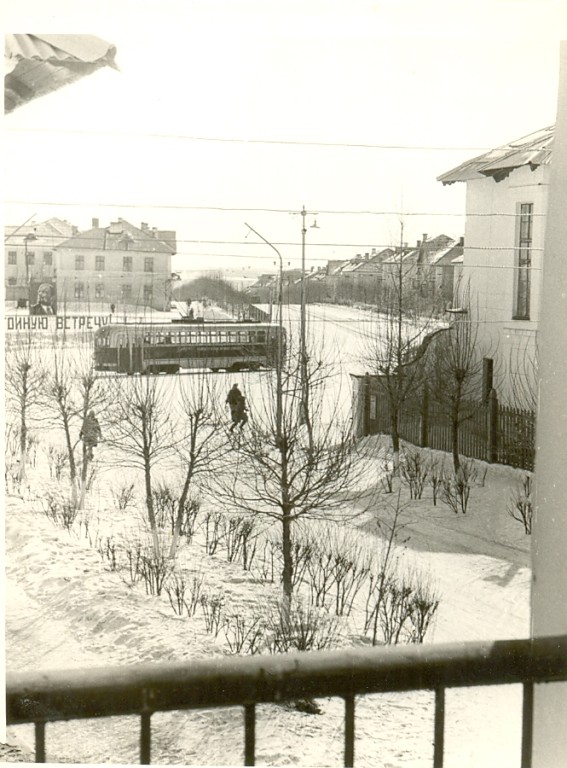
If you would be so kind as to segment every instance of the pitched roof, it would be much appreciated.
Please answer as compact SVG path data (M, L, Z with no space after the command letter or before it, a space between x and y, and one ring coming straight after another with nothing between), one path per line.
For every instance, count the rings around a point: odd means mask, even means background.
M39 241L44 242L49 242L54 246L72 236L76 228L67 221L53 217L43 222L20 225L5 225L5 242L6 244L23 242L25 238L33 235Z
M417 245L419 246L404 251L401 257L404 264L419 263L426 264L431 266L435 265L439 262L451 251L458 246L455 240L446 235L442 234ZM400 252L394 254L383 263L387 264L399 264L400 260Z
M8 113L31 100L44 95L95 71L101 67L108 66L115 68L116 47L97 37L90 35L57 35L11 34L5 36L5 112Z
M171 240L171 232L161 232L157 230L151 230L141 229L121 219L105 228L97 227L81 233L61 243L58 247L63 248L115 251L124 251L174 254L177 250ZM167 241L161 238L167 236Z
M445 185L460 181L465 181L486 177L492 177L497 182L505 178L516 168L527 165L533 169L538 166L550 164L554 137L554 126L550 126L494 149L484 154L472 159L436 178Z

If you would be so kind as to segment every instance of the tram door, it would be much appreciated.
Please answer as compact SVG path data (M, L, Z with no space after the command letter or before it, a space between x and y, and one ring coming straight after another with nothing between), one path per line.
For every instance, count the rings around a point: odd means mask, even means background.
M143 348L141 344L137 345L133 344L131 339L125 334L119 334L117 338L117 368L118 372L127 373L134 373L143 371Z

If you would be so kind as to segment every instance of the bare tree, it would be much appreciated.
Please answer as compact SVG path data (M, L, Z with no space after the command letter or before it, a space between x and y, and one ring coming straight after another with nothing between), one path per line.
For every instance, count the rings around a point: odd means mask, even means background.
M76 451L80 441L80 436L87 414L93 409L103 414L107 404L107 388L104 380L99 377L93 367L91 345L89 341L82 341L78 345L54 338L50 351L50 369L47 375L44 397L48 422L52 420L63 433L69 469L73 502L78 509L82 508L84 504L91 453L84 440L82 447L82 459L78 460Z
M215 378L207 373L201 373L196 376L181 377L179 390L180 406L178 425L181 435L176 444L176 451L181 460L184 482L177 504L177 512L169 557L175 557L178 545L186 504L192 487L199 478L212 472L221 454L226 452L227 446L226 438L218 427L219 414L218 405L221 396Z
M132 377L115 377L111 382L109 389L110 403L108 413L108 444L116 453L118 465L139 469L143 472L147 514L153 539L154 551L157 558L160 554L160 545L157 531L152 482L153 471L159 462L171 455L175 442L172 430L172 418L171 405L173 393L172 389L177 381L177 377L143 375Z
M447 413L451 427L451 449L455 474L460 470L459 444L462 425L471 418L476 408L481 387L484 358L493 357L493 351L479 339L479 323L471 319L470 290L468 284L461 287L456 294L459 307L459 313L449 329L435 340L428 370L428 380L433 397Z
M431 309L426 310L420 299L419 293L413 287L415 266L404 264L404 249L401 244L394 264L390 265L383 297L382 309L371 329L367 332L363 355L365 363L376 378L377 384L388 404L395 476L399 476L400 444L400 419L404 404L422 388L425 355L432 338L439 332L438 323Z
M39 417L37 410L43 399L47 373L38 345L34 341L32 334L29 330L27 333L6 339L5 378L5 384L8 409L17 419L17 427L19 435L19 463L18 482L25 480L29 437L30 423Z
M243 432L233 435L234 448L224 472L216 473L214 489L216 493L228 506L279 524L281 528L283 601L285 610L289 612L293 595L294 571L292 530L296 521L319 518L344 520L348 515L349 503L362 498L357 480L363 464L358 462L350 422L324 413L325 406L336 407L336 392L326 402L326 392L331 382L328 370L315 354L308 354L305 361L298 353L294 339L290 337L286 359L273 375L267 375L262 382L262 393L258 401L250 404L250 418ZM305 425L303 396L307 387L309 392L310 426Z

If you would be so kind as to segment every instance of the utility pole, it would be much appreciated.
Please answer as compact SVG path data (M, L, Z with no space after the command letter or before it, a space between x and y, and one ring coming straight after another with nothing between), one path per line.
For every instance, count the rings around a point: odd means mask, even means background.
M309 401L309 389L307 379L306 319L306 284L305 280L306 264L305 258L306 250L306 219L307 215L311 215L316 216L317 214L307 211L304 205L300 213L302 219L301 236L302 234L301 267L300 319L300 361L301 383L301 398L302 418L307 427L309 435L310 445L312 445L312 428L310 420ZM310 228L318 228L316 219Z

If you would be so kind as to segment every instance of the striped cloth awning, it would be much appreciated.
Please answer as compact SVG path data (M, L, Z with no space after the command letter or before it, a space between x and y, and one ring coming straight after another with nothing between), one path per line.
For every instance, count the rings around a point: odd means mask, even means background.
M42 96L106 66L117 68L115 63L116 47L100 38L90 35L48 35L12 34L5 36L5 113L9 113L18 107L38 97Z

